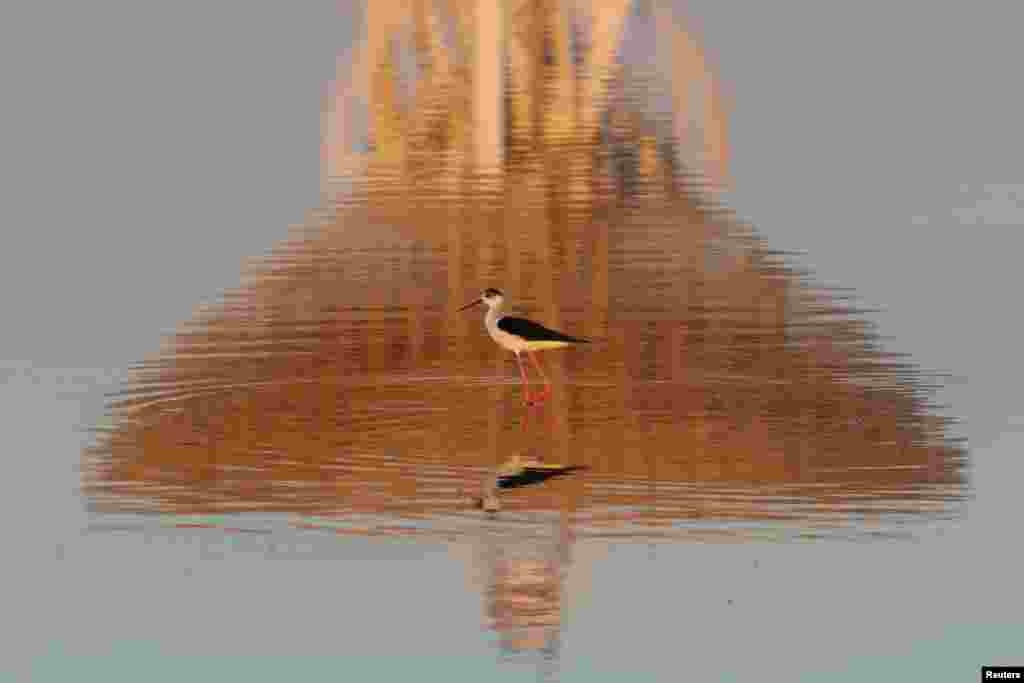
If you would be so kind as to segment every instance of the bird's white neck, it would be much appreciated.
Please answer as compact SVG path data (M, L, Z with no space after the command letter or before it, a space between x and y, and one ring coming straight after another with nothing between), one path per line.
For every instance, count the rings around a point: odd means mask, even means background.
M498 320L501 317L500 306L496 306L488 309L487 313L485 315L485 326L487 329L492 331L496 329Z

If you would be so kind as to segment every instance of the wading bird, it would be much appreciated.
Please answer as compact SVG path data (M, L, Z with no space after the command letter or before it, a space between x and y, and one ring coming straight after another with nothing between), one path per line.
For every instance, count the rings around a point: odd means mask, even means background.
M525 405L538 405L551 396L551 383L535 355L538 351L563 348L576 344L590 342L584 339L573 337L551 329L531 320L517 317L503 316L501 312L504 302L504 295L498 289L488 288L483 293L481 297L457 310L463 311L482 303L488 307L484 322L487 332L497 344L515 354L523 384L524 400ZM544 382L544 389L540 394L531 397L528 386L528 379L521 355L524 351L528 355Z

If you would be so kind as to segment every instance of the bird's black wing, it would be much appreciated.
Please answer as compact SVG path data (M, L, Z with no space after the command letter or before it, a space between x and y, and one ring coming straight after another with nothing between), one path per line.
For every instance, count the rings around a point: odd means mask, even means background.
M513 335L518 336L528 341L558 341L574 343L590 343L584 339L573 337L551 329L527 319L515 317L501 317L497 324L498 329Z
M497 486L500 490L541 483L549 479L568 475L575 472L588 469L585 465L571 465L557 468L534 468L527 466L515 474L500 476L497 480Z

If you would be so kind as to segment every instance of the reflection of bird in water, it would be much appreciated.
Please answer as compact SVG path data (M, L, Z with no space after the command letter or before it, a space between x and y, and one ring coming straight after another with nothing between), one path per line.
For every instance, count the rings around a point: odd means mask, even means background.
M527 405L539 405L551 396L551 383L536 357L535 353L539 351L562 348L581 343L591 343L587 340L573 337L546 327L528 319L500 315L505 298L500 290L489 288L483 292L481 297L459 309L461 311L482 303L489 307L485 317L485 326L492 339L499 345L515 354L523 383L524 401ZM523 352L527 353L544 382L545 387L541 393L531 398L528 387L528 378L521 356Z
M500 315L505 300L502 292L493 288L487 288L480 297L459 309L461 311L482 303L488 307L484 322L489 335L496 343L515 354L523 384L524 402L528 405L539 405L551 396L551 383L534 353L544 350L564 348L574 344L591 342L584 339L573 337L546 327L528 319ZM500 507L496 491L502 489L540 483L553 477L562 476L585 468L581 466L568 466L549 464L537 461L524 462L517 456L499 468L494 478L485 480L481 497L473 499L474 507L495 513ZM526 371L521 356L525 351L544 381L544 390L535 396L530 395Z
M483 509L489 512L496 512L500 507L500 503L497 497L497 490L506 489L541 483L552 478L566 475L587 469L584 465L572 465L568 466L544 463L537 461L524 461L517 455L498 468L494 477L485 479L481 497L475 498L472 504L478 509Z

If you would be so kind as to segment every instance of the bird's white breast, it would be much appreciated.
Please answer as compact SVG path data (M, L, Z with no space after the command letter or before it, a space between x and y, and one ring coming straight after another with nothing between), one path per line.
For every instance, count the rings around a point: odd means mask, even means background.
M498 328L498 322L501 318L497 315L493 315L489 311L485 319L485 326L490 336L497 344L510 351L518 353L526 349L526 344L522 339L514 335L508 333Z

